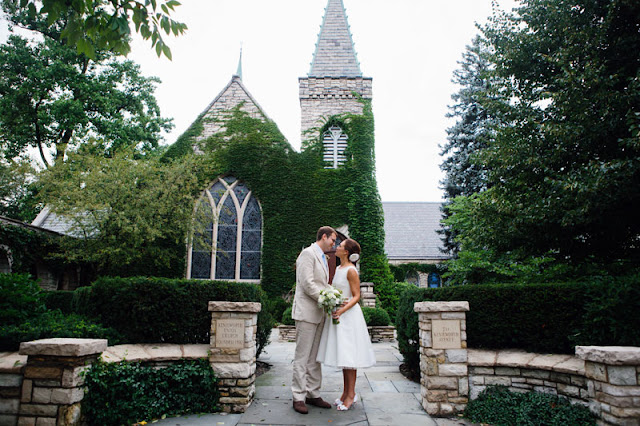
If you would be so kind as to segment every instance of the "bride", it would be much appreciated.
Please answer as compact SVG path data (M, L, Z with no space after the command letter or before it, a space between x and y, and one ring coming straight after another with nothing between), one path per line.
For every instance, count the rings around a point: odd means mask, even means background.
M359 260L361 248L355 240L346 239L336 248L336 255L340 260L340 265L336 270L332 285L342 291L343 297L346 302L332 314L333 319L339 320L339 324L333 324L332 319L327 316L322 334L317 357L317 361L332 367L342 368L343 372L344 388L342 395L334 403L339 411L345 411L351 408L357 401L355 390L357 368L369 367L375 364L375 358L366 323L359 304L360 296L360 279L355 265Z

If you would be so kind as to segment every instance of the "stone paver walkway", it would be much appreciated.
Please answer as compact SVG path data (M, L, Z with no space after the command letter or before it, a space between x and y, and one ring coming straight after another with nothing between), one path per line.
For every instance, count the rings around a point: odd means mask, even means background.
M472 425L462 419L441 419L431 418L422 408L420 402L420 385L410 381L399 372L399 366L403 359L397 349L397 343L373 343L377 362L374 367L358 370L356 390L360 400L353 409L343 412L309 406L309 412L306 416L295 412L292 407L291 384L293 354L295 349L295 343L285 342L278 342L275 332L271 337L272 342L265 349L259 359L272 365L270 370L256 379L256 396L252 404L244 414L216 414L184 416L161 420L155 423L162 426L247 425L383 425L441 426ZM321 395L326 401L331 401L340 396L343 381L341 369L323 368L323 382Z

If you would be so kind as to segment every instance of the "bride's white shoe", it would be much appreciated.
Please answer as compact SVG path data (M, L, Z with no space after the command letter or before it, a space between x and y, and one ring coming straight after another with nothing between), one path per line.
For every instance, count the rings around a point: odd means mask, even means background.
M334 401L333 405L336 406L342 405L343 401L338 398Z
M340 404L336 404L337 406L337 410L340 411L346 411L354 407L356 404L358 400L358 398L357 394L356 394L352 403L349 407L345 406L342 402L337 399L336 402L340 401Z

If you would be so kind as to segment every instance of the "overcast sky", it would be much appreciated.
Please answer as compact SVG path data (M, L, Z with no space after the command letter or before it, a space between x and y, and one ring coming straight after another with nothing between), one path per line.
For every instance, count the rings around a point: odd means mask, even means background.
M491 12L491 0L343 0L362 71L365 76L373 78L373 107L376 129L376 154L378 187L383 201L442 201L439 146L446 141L446 129L453 122L445 116L456 86L450 81L465 48L478 31L474 23L484 23ZM308 73L327 0L184 0L173 16L190 27L184 36L166 38L173 55L173 61L157 57L146 41L135 42L129 58L141 64L143 74L158 76L162 81L155 92L163 115L174 118L175 129L166 138L166 143L173 143L227 84L236 70L241 44L243 48L243 83L296 150L300 149L300 110L298 94L298 78ZM515 5L514 0L499 0L501 8L509 10Z

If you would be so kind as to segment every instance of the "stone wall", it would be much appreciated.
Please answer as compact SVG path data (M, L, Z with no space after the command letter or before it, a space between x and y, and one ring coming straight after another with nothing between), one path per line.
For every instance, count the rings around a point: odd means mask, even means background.
M585 375L584 362L576 357L571 355L536 354L519 351L507 351L475 350L469 349L468 355L470 399L475 399L487 386L496 385L503 385L515 392L521 392L534 391L567 397L573 403L588 405L588 395Z
M585 362L585 371L590 408L605 424L624 425L640 425L640 347L615 347L577 346L575 355Z
M261 308L260 303L242 302L210 302L209 309L212 313L211 343L199 345L161 344L147 344L107 346L107 341L100 339L45 339L21 344L19 353L0 353L0 425L27 425L81 425L81 402L84 396L82 373L102 354L102 359L107 362L119 362L124 360L149 364L161 368L183 359L208 359L218 378L218 386L220 393L220 404L224 412L243 412L252 402L255 390L257 315Z
M372 343L385 342L391 342L395 340L395 326L369 326L368 330ZM296 330L295 326L283 325L278 326L279 341L296 342Z
M362 306L376 308L376 296L374 292L374 283L370 282L361 282L360 287L361 294Z
M27 360L26 356L15 353L6 353L0 353L0 425L13 425L17 424L23 380L24 370Z
M567 397L571 402L588 406L597 417L599 425L631 425L640 426L640 347L608 347L576 346L576 355L537 354L511 350L482 350L466 349L466 318L467 302L417 302L413 309L419 313L421 389L422 405L429 414L436 416L448 416L464 411L469 400L475 399L487 386L502 385L515 392L535 391Z
M364 77L325 77L321 78L311 77L299 78L299 95L301 107L301 129L303 141L310 137L317 136L317 132L309 135L305 134L308 130L322 125L322 118L327 118L333 115L344 113L362 114L363 107L354 94L354 92L366 99L372 99L372 79Z
M263 120L265 119L265 115L261 108L249 93L242 83L238 76L233 76L232 80L221 92L207 108L204 114L203 121L203 133L196 138L197 142L220 132L224 129L224 122L230 118L234 108L241 104L240 109L251 117Z

